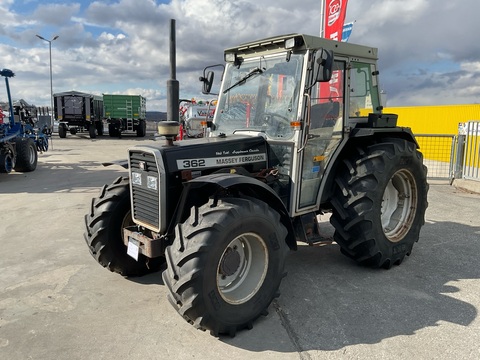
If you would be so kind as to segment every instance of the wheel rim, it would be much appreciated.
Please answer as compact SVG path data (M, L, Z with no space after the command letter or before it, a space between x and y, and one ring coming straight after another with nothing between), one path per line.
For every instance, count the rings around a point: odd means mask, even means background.
M414 221L417 207L417 201L418 193L416 183L413 174L406 170L400 170L394 174L388 183L383 194L381 212L381 220L384 233L388 240L392 242L397 242L401 241L410 229Z
M29 159L29 164L34 164L35 162L35 150L34 146L29 146L29 150L27 151L29 151L28 155Z
M220 294L227 303L239 305L246 302L254 296L260 289L265 279L268 267L268 256L267 248L263 239L255 233L245 233L234 239L227 247L223 253L217 268L217 287Z
M6 173L10 173L13 169L14 166L13 161L13 157L9 154L5 154L4 157L3 162L4 160L4 168Z

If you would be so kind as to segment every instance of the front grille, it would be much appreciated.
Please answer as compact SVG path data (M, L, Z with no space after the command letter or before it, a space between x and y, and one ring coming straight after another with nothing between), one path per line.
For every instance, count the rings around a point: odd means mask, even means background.
M130 153L130 172L141 173L142 185L136 185L131 182L132 200L132 205L133 219L138 223L152 230L157 231L161 228L160 223L159 190L161 185L160 180L160 176L155 158L153 154L147 152L131 150ZM157 190L149 189L147 186L147 176L155 176L157 179Z

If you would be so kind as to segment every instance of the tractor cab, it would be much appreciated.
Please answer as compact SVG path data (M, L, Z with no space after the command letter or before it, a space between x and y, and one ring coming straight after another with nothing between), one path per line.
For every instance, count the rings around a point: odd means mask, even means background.
M281 182L290 184L291 193L283 197L291 215L298 215L318 207L321 200L321 192L325 171L350 129L368 121L368 114L381 113L376 66L377 49L351 44L345 44L325 39L303 35L287 35L254 42L225 50L226 65L216 111L211 127L211 137L225 137L235 134L247 134L263 136L269 142L270 158L275 160L275 169L279 172ZM204 81L204 90L211 91L212 77L211 71L200 79Z

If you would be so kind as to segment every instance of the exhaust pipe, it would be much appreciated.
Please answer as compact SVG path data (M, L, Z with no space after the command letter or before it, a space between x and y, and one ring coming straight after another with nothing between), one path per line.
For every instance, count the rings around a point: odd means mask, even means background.
M176 47L175 24L175 20L171 18L170 27L170 78L167 82L167 121L179 121L179 83L176 79Z
M164 135L166 138L166 146L173 146L173 141L178 134L180 125L179 122L179 83L176 79L176 47L175 24L175 20L171 18L170 25L170 36L169 40L170 56L170 78L167 82L167 121L159 122L158 127L158 131L159 135Z

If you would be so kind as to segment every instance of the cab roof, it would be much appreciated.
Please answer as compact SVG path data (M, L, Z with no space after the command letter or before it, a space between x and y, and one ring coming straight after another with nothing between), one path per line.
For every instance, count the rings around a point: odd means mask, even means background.
M302 34L286 34L245 43L238 46L225 49L224 53L229 54L233 53L242 58L257 56L267 53L283 52L289 50L296 52L300 52L308 50L314 50L323 48L328 50L332 50L336 55L365 58L374 60L378 60L378 49L376 48L351 43L335 41L320 37Z

